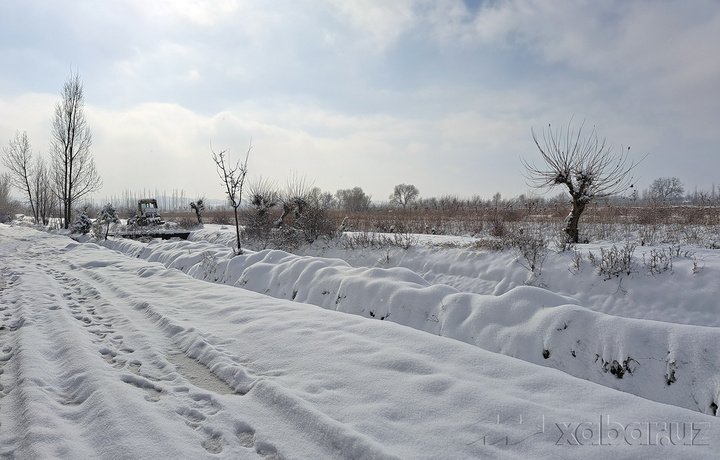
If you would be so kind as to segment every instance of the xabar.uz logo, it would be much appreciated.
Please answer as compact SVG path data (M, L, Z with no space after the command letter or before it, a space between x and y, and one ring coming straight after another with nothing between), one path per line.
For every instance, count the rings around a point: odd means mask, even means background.
M675 446L683 445L688 446L709 446L707 436L711 424L707 422L633 422L624 424L611 420L609 415L601 415L599 422L561 423L555 423L560 435L555 444L562 445L587 446L592 445L606 445Z

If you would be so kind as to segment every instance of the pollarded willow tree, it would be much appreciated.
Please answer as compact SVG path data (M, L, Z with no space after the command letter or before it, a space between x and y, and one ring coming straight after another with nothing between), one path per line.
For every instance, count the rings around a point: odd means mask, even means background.
M584 122L576 130L570 121L566 127L554 130L550 124L539 137L532 129L533 140L541 155L542 165L537 165L522 159L529 185L539 188L566 187L571 197L572 208L566 220L565 232L570 242L576 243L580 240L578 229L580 218L589 203L596 199L619 194L634 187L631 171L640 163L629 159L629 147L616 152L609 146L604 138L600 140L594 126L589 133L584 132Z

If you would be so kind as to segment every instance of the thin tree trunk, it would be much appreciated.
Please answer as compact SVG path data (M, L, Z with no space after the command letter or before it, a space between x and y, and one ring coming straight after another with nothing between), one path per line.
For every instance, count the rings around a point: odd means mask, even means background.
M238 211L237 207L233 207L234 211L235 226L236 230L237 246L237 255L242 254L241 243L239 225Z

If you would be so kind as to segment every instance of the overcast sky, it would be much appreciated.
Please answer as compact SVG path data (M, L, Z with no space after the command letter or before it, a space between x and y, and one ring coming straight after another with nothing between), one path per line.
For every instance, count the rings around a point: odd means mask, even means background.
M93 153L105 185L98 198L118 194L127 189L184 189L188 196L222 197L222 191L210 158L210 149L228 149L232 158L244 154L252 137L249 178L267 177L284 184L289 175L303 176L326 191L360 186L376 200L385 200L396 183L413 183L424 196L516 195L527 192L520 159L537 157L529 130L567 123L571 116L593 126L617 148L629 145L635 158L648 154L639 174L641 188L660 176L678 176L689 190L720 183L720 4L717 0L662 1L446 0L154 0L4 0L0 1L0 141L4 146L17 130L27 130L36 154L47 155L52 112L69 71L77 68L85 84L87 117L94 137Z

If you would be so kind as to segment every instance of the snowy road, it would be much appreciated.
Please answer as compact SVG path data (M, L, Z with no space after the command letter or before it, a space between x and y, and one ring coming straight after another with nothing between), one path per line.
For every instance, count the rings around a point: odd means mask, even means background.
M6 458L500 458L715 458L720 439L717 418L622 393L556 371L388 322L373 321L308 305L272 298L233 287L203 282L157 263L131 258L92 244L78 244L64 237L0 225L0 455Z

